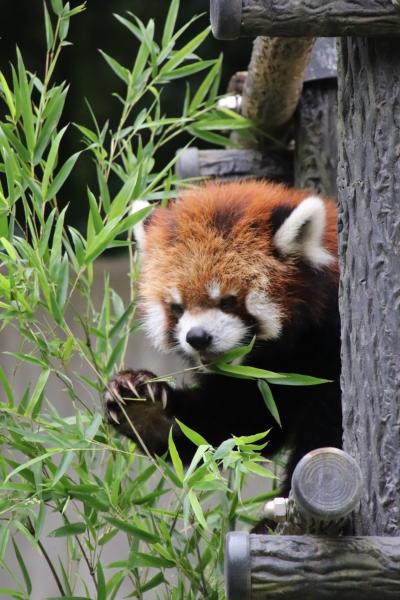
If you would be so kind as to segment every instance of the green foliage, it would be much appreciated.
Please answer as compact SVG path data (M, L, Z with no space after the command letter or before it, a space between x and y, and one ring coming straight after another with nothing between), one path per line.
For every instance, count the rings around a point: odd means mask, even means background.
M202 436L179 422L182 432L198 447L190 467L184 470L171 433L169 443L172 465L161 458L155 460L143 455L133 443L114 436L102 420L102 392L111 375L124 364L129 337L139 326L136 316L136 283L138 270L131 232L133 225L147 214L148 208L131 215L130 207L137 198L166 203L174 187L174 157L167 165L157 166L158 151L182 132L226 146L230 142L220 131L248 128L248 121L229 111L215 109L222 58L204 61L196 54L209 29L188 40L191 22L176 30L179 0L172 0L163 28L158 32L153 21L144 24L131 14L117 18L141 44L131 66L122 65L103 52L104 61L124 84L124 95L114 95L121 108L117 125L100 124L91 110L91 125L63 123L63 111L68 95L68 84L54 82L54 71L67 41L71 20L85 9L85 5L53 0L44 4L45 65L42 77L29 71L19 51L10 75L0 72L0 329L18 329L20 343L17 350L6 353L15 361L13 374L0 367L0 483L0 564L10 577L11 585L0 590L5 597L29 599L32 589L30 566L20 543L22 539L47 562L48 572L44 577L53 579L61 598L93 598L108 600L123 597L143 598L152 590L160 598L223 599L223 534L238 523L251 524L257 517L257 509L273 492L249 499L243 489L249 474L273 478L260 455L266 433L228 440L213 449ZM93 301L94 261L110 248L127 247L130 265L130 299L124 302L106 280L100 307ZM71 202L87 203L87 221L80 231L67 225L68 207L60 210L59 196L83 152L91 156L97 179L96 189L87 189ZM188 80L186 95L178 117L163 114L162 90L177 79ZM13 379L26 364L38 374L20 398L14 390ZM47 391L49 381L57 380L68 416L60 415ZM64 156L63 145L66 135L82 139L72 156ZM62 559L47 550L52 538L65 545L67 559ZM222 373L236 368L228 363L246 348L214 366ZM113 561L104 558L109 543L122 549ZM203 81L192 92L190 76L203 72ZM6 559L12 553L16 561Z

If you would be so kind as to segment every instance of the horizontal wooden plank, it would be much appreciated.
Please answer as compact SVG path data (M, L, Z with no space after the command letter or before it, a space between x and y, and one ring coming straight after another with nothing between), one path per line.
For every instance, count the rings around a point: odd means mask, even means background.
M227 600L338 600L377 600L398 600L400 596L400 537L341 537L258 535L241 532L228 533L226 544L225 575Z
M360 36L400 36L400 10L397 0L247 0L211 0L211 22L214 35L217 39L235 39L239 37L271 36L294 37L305 37Z
M293 180L293 162L292 153L287 151L277 152L233 149L225 150L200 150L196 147L180 151L176 166L177 176L182 179L193 178L216 178L233 179L262 178L292 184Z

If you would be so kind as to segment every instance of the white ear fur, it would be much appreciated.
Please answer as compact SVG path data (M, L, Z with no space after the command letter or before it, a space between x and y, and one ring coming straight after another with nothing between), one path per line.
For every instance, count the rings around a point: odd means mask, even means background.
M311 196L302 201L291 213L279 228L274 237L274 241L277 248L284 256L299 256L304 258L316 268L320 268L328 265L335 259L324 247L322 243L326 221L326 211L324 203L319 197Z
M146 234L142 219L137 223L133 227L134 235L137 246L142 253L143 251ZM147 207L149 207L152 205L150 203L144 200L139 199L133 202L131 210L131 215Z

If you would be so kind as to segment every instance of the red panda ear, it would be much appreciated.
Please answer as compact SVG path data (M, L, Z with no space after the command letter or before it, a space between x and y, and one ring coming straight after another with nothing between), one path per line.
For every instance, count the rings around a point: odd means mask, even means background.
M274 243L279 252L284 256L290 256L302 258L316 268L321 268L330 264L334 259L332 255L327 251L323 245L323 240L326 222L326 211L324 201L314 195L306 198L297 206L292 211L279 227L274 236Z
M145 242L146 232L145 230L149 223L151 218L151 211L150 214L146 214L140 221L133 226L133 230L136 244L140 251L143 252ZM150 203L144 200L135 200L132 205L131 214L133 214L142 210L147 207L151 207Z

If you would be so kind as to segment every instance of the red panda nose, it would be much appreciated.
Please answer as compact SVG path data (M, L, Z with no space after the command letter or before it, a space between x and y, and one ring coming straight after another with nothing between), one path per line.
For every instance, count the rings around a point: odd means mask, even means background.
M188 332L186 336L186 341L196 350L205 350L210 344L212 340L212 336L208 333L201 327L196 326L191 328Z

